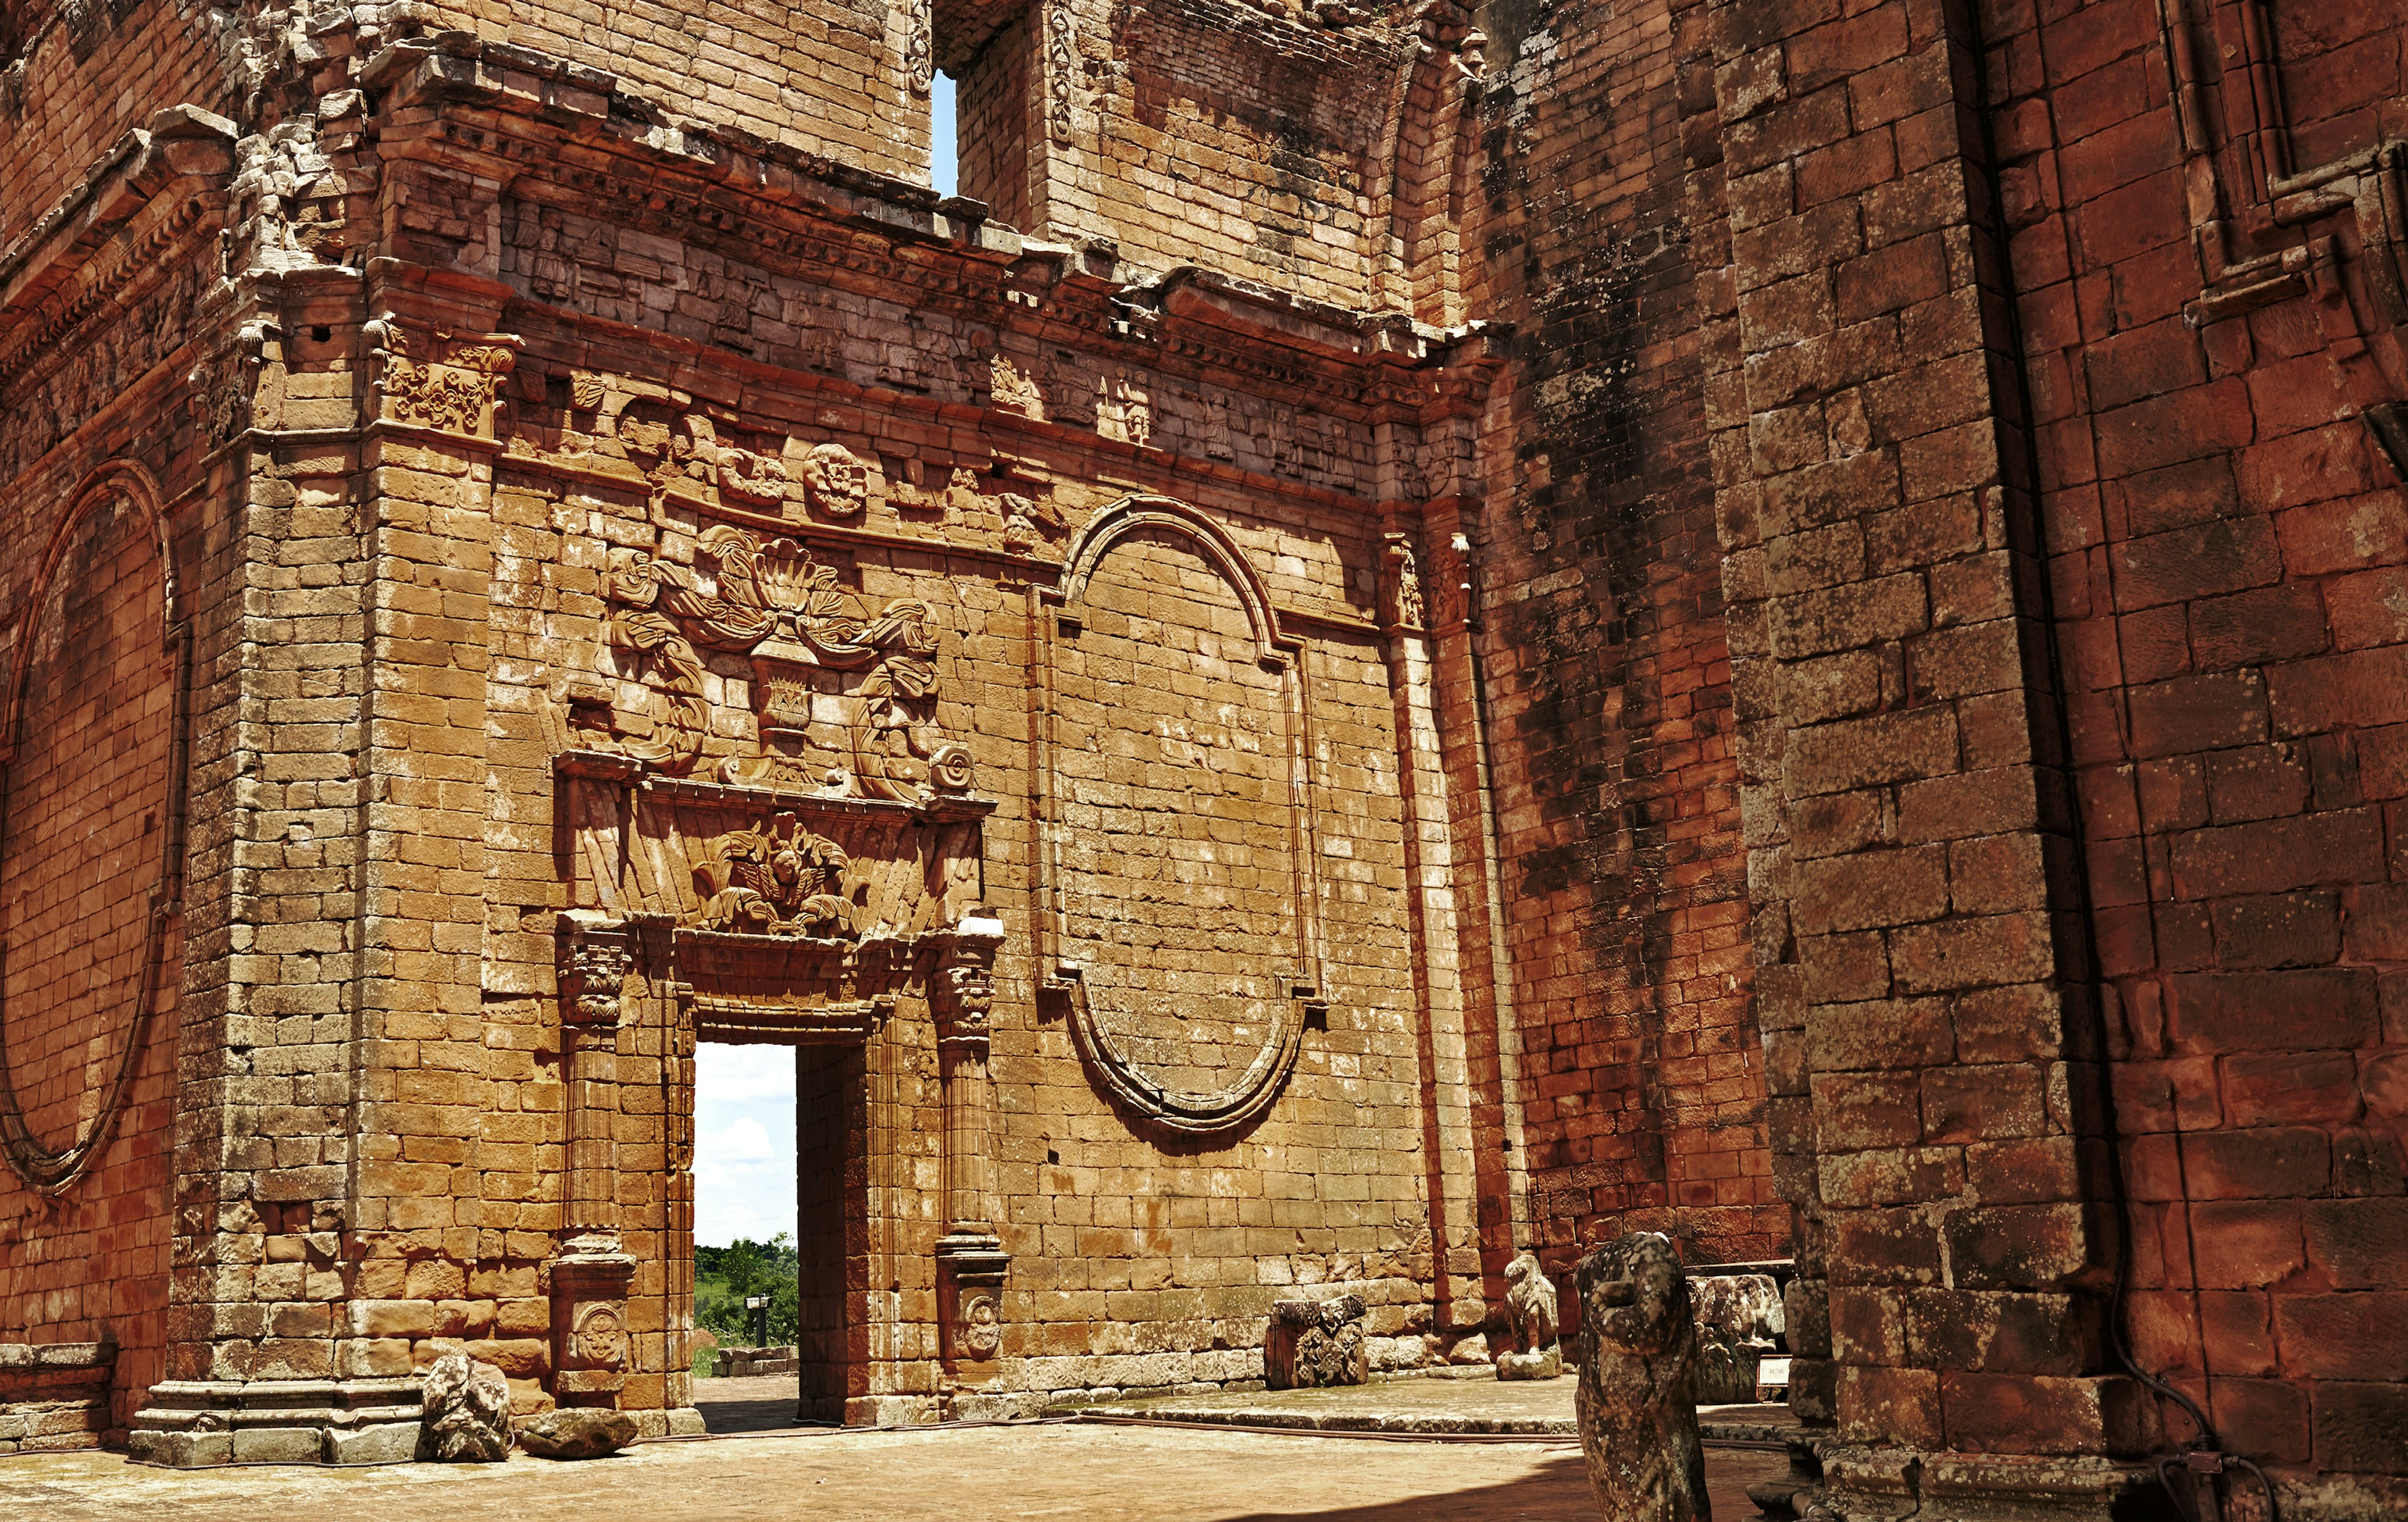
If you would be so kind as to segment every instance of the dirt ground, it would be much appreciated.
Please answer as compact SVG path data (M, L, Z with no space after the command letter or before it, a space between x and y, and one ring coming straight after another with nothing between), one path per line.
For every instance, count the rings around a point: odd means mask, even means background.
M794 1518L957 1522L964 1516L1128 1519L1132 1522L1248 1522L1269 1518L1314 1518L1321 1522L1591 1521L1598 1515L1576 1444L1547 1441L1477 1443L1076 1425L1045 1425L922 1430L750 1434L644 1444L614 1457L580 1463L549 1462L515 1454L506 1465L411 1465L353 1470L265 1467L180 1472L144 1469L110 1453L26 1455L0 1459L0 1515L65 1522L159 1518L257 1522L262 1516L373 1517L379 1522L466 1522L485 1518ZM1729 1522L1753 1515L1742 1487L1785 1469L1779 1453L1718 1449L1707 1455L1715 1515Z

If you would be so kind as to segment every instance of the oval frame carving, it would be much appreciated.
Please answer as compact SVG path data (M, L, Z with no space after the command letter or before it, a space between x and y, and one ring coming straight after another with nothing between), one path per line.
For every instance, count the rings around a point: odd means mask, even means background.
M1283 635L1265 584L1242 552L1219 525L1189 505L1172 498L1142 494L1123 498L1092 518L1068 549L1058 587L1040 592L1040 601L1059 609L1059 621L1082 625L1079 610L1096 568L1119 539L1145 528L1166 529L1191 542L1234 590L1254 630L1258 662L1283 676L1289 776L1289 836L1296 950L1294 966L1279 974L1289 985L1290 998L1273 1002L1271 1027L1242 1076L1214 1091L1181 1090L1156 1082L1122 1049L1095 1010L1081 967L1063 957L1066 934L1058 831L1054 829L1054 693L1057 621L1045 620L1039 730L1046 752L1039 768L1039 860L1046 880L1039 884L1040 961L1047 988L1067 999L1069 1032L1085 1067L1110 1100L1147 1123L1183 1136L1218 1138L1246 1127L1271 1108L1297 1065L1308 1008L1319 1008L1317 905L1308 702L1300 640Z
M34 629L57 585L61 567L78 527L101 504L121 499L131 503L150 524L162 578L162 641L169 661L171 694L163 826L158 845L158 881L149 909L144 961L122 1047L101 1102L80 1135L64 1151L49 1151L27 1125L7 1061L5 989L0 989L0 1154L25 1185L47 1197L64 1194L91 1169L116 1132L156 1009L169 929L181 911L190 675L190 628L182 614L174 548L156 482L139 465L122 461L105 466L83 480L50 537L29 598L17 622L11 669L0 693L0 823L7 817L11 767L15 759L33 666Z

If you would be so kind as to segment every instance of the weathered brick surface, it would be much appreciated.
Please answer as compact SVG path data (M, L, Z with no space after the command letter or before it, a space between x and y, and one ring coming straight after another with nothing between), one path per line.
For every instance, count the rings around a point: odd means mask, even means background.
M1689 204L1676 122L1702 32L1697 7L1657 5L1497 20L1496 57L1516 61L1484 102L1484 130L1518 145L1487 178L1486 299L1519 329L1510 391L1489 415L1487 498L1480 565L1484 696L1496 735L1498 834L1505 878L1516 1070L1506 1078L1530 1223L1552 1268L1568 1271L1584 1242L1627 1229L1669 1229L1692 1263L1780 1256L1787 1243L1787 1212L1772 1192L1763 1130L1766 1076L1752 1012L1731 680L1724 639L1703 360L1695 339L1724 232L1718 208Z
M45 213L80 184L87 171L153 111L185 102L218 110L227 92L222 54L208 28L173 0L139 0L138 4L93 6L26 0L0 20L0 250L14 244Z
M1727 1L1282 11L1221 3L508 8L450 0L292 14L253 4L208 38L161 6L20 7L0 29L0 503L12 543L67 546L70 578L0 561L11 746L0 852L7 1055L34 1163L92 1118L160 868L137 848L183 787L183 893L113 1141L48 1213L30 1188L0 1193L0 1334L118 1341L113 1426L154 1380L313 1379L339 1395L463 1346L503 1365L522 1400L685 1405L695 1042L797 1043L808 1391L853 1420L1031 1409L1056 1392L1254 1379L1271 1299L1341 1281L1369 1301L1375 1360L1420 1363L1486 1326L1507 1256L1662 1228L1692 1260L1792 1255L1793 1404L1837 1426L1840 1498L1965 1483L2028 1497L2188 1430L2121 1362L2168 1375L2311 1514L2397 1508L2408 987L2408 543L2399 488L2397 173L2360 156L2397 134L2400 24L2378 7ZM966 206L927 191L924 60L960 76ZM778 869L837 873L815 904L736 841L786 810L818 832ZM191 645L188 687L136 639L172 588ZM839 932L857 913L910 948L891 977ZM992 812L948 801L957 742ZM1865 1457L1893 1448L1981 1456L1972 1470ZM957 936L995 914L994 979Z

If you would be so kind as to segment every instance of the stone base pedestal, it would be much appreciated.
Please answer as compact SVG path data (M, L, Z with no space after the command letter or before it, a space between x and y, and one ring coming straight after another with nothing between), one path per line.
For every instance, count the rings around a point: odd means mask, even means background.
M152 1386L146 1408L137 1413L128 1437L129 1454L137 1461L177 1467L203 1467L237 1462L371 1463L413 1458L423 1409L417 1379L383 1379L236 1382L169 1381Z
M635 1420L639 1438L708 1436L708 1426L701 1413L694 1407L675 1407L665 1410L640 1410L624 1413Z
M1824 1504L1852 1522L1913 1515L1918 1522L2106 1522L2125 1515L2133 1504L2123 1498L2158 1489L2154 1472L2146 1465L2095 1457L1928 1453L1848 1445L1826 1447L1821 1454Z
M31 1344L0 1343L0 1454L101 1446L109 1425L111 1384L117 1351L113 1343Z

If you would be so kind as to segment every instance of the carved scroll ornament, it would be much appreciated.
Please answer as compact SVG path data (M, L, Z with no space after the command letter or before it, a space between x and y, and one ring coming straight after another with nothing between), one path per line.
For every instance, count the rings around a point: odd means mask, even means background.
M934 724L937 640L928 604L913 597L889 600L875 616L801 545L781 537L764 541L749 531L720 524L703 533L699 548L720 565L714 592L685 568L643 557L608 580L613 645L659 666L670 714L666 738L629 752L658 770L682 775L695 766L708 722L702 649L751 657L763 752L752 758L730 757L719 770L729 783L820 782L791 751L771 748L773 736L799 736L811 726L812 670L864 672L849 699L850 786L864 796L907 802L937 792L967 792L972 781L968 752L940 739Z
M449 329L436 334L436 354L425 361L412 357L407 332L390 315L371 322L363 328L379 366L379 385L384 416L392 421L487 438L499 435L500 384L515 366L517 337L502 334L476 343L455 341Z
M1075 142L1074 105L1075 75L1079 64L1075 35L1076 14L1073 0L1043 0L1042 16L1045 52L1043 69L1046 83L1048 133L1054 142L1066 147Z

